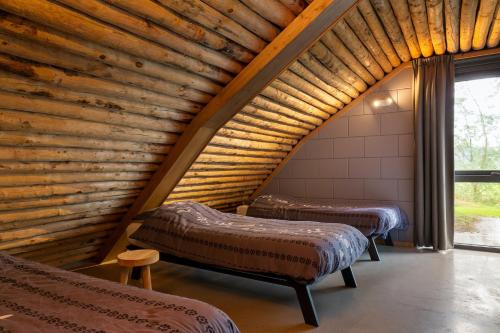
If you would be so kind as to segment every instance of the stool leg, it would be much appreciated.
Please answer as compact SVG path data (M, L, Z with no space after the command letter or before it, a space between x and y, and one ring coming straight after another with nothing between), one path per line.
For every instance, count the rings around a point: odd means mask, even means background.
M150 271L150 267L149 265L142 267L142 273L143 285L144 289L147 289L152 290L151 275Z
M120 275L120 283L126 285L127 285L128 282L129 272L130 271L128 267L122 267L122 269Z

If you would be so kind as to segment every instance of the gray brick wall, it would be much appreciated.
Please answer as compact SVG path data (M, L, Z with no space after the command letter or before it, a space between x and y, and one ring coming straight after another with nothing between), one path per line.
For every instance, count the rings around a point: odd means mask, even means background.
M373 94L366 96L364 100L342 117L333 121L319 132L317 136L302 146L300 150L266 189L264 193L281 193L321 201L341 200L346 199L360 201L376 201L397 203L407 212L411 224L409 230L393 234L394 238L401 241L411 241L413 236L413 148L414 144L413 127L412 94L411 88L413 79L412 69L403 71L380 87L376 91L388 91L396 103L387 107L374 109L371 105Z

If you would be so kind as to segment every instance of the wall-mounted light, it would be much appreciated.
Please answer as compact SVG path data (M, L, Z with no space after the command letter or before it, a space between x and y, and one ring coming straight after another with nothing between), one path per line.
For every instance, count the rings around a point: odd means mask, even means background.
M374 93L370 96L371 104L374 108L380 108L389 106L395 103L392 97L388 91L381 91L383 92L378 92Z

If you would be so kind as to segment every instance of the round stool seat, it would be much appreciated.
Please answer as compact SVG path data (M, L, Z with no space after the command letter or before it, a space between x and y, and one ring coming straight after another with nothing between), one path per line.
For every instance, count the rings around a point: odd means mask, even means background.
M149 265L153 264L159 261L159 254L158 250L144 249L128 251L119 254L117 258L118 262L120 266L131 267L137 267Z
M122 271L120 277L120 282L123 284L127 284L129 275L131 269L137 267L141 267L141 274L143 282L144 289L152 289L150 265L155 263L159 261L159 252L155 250L147 249L136 250L128 251L121 253L117 256L117 260L118 264L122 267Z

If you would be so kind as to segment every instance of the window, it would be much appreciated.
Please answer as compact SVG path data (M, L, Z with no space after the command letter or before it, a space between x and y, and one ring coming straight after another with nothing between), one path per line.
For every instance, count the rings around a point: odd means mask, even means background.
M455 243L477 246L500 248L500 76L476 78L463 81L457 81L455 85L455 129L454 133L455 159Z

